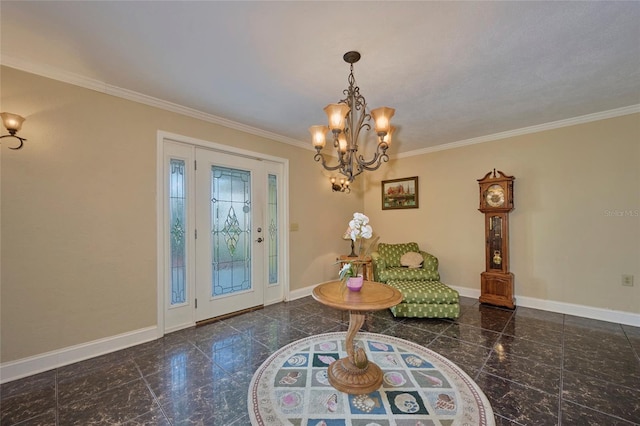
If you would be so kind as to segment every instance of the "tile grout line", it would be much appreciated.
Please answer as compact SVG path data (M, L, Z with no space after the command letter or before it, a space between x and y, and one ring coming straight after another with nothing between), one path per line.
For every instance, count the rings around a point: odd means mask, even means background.
M629 335L623 326L621 324L622 331L625 336L627 341L630 346L633 353L634 353L637 360L640 364L640 351L635 349L637 348L632 344L631 339Z
M488 372L484 372L484 374L492 376L505 381L508 382L518 385L524 388L528 389L545 394L549 395L553 395L552 394L544 390L534 387L530 385L519 382L512 379L505 378L498 375L494 373ZM512 421L514 420L509 420Z
M604 412L596 409L590 406L579 403L572 401L567 401L572 404L580 407L585 408L590 411L601 414L608 417L612 417L618 420L622 421L631 425L640 425L640 423L636 423L635 421L631 421L621 417L615 414L609 413Z
M60 425L59 416L59 410L58 379L58 368L56 368L55 371L55 380L54 384L55 394L55 402L56 400L55 409L55 422L56 426Z
M139 366L134 362L135 365L145 385L152 396L160 411L169 424L173 424L169 419L169 418L156 395ZM143 413L141 416L145 414L147 413ZM132 420L134 419L130 419L128 420Z
M616 418L621 420L625 422L630 422L630 421L619 416L618 415L597 409L591 406L585 405L576 401L567 400L567 402L572 404L578 406L585 408L596 413L602 414L602 415ZM565 341L565 337L564 326L563 329L563 342L562 351L563 355L562 359L561 380L561 386L563 386L564 372L564 359ZM629 388L631 390L635 390L635 388L628 387L615 382L610 381L607 379L595 378L597 381L616 386L621 387ZM584 376L582 373L571 371L571 373L575 375ZM562 388L561 391L561 399L560 406L564 400L562 397ZM631 422L631 424L638 425L639 423ZM557 425L560 426L560 423Z
M603 383L610 384L615 386L627 388L628 386L612 381L607 374L607 378L593 377L593 379ZM592 411L608 416L618 417L611 413L605 412L595 408L578 403L575 401L567 401L573 404L587 408ZM586 376L582 372L572 371L570 372L575 375ZM563 356L566 347L564 338L566 333L563 333ZM563 359L563 369L562 371L564 376L564 356ZM626 339L626 335L623 329L621 328L623 334ZM619 323L617 327L622 327ZM630 390L634 388L629 387ZM626 421L628 420L622 419Z
M558 407L558 426L562 426L563 400L564 374L565 347L566 320L566 315L563 314L563 322L561 344L561 352L560 373L559 384Z
M480 375L483 371L486 365L493 354L495 349L495 345L499 342L504 334L504 331L508 325L513 319L517 308L512 311L512 312L510 317L501 330L496 340L492 345L487 357L478 371L478 372L474 378L474 381L477 381ZM491 373L485 372L486 375ZM481 331L484 328L480 327ZM493 331L492 329L488 331Z

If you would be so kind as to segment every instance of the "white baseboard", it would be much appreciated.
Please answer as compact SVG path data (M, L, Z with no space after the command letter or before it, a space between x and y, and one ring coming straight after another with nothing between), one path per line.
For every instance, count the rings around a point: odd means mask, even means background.
M607 309L554 301L521 296L516 296L517 305L531 308L588 318L611 322L640 327L640 314L622 311L611 310Z
M309 296L311 296L313 288L322 283L318 283L301 289L294 290L289 292L289 295L287 301L290 301L298 299Z
M164 334L164 335L178 331L188 328L197 326L195 322L189 322L181 324L165 329Z
M145 328L85 343L68 347L38 355L0 364L0 384L74 363L157 339L158 331L156 326Z
M480 297L480 291L481 290L472 288L455 286L447 284L450 287L458 292L460 296L472 298L477 299Z
M523 296L515 295L516 302L516 306L526 307L553 312L583 317L605 321L640 327L640 314L628 312L605 309L601 308L556 301ZM449 285L458 292L461 296L479 299L480 294L480 290L471 288L454 286Z

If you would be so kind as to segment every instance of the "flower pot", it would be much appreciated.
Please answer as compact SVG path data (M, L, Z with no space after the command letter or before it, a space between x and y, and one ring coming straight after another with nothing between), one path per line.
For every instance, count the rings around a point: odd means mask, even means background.
M346 285L349 290L354 291L360 291L363 285L363 276L360 275L360 276L348 278Z

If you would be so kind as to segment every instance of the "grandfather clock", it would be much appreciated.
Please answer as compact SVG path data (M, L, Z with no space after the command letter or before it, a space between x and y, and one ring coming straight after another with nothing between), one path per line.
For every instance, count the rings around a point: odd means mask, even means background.
M509 270L509 212L514 209L513 192L513 182L515 178L493 169L493 171L486 174L482 179L478 179L480 194L480 205L479 210L485 214L485 248L486 266L485 271L481 275L481 289L480 302L515 309L515 300L513 296L514 276Z

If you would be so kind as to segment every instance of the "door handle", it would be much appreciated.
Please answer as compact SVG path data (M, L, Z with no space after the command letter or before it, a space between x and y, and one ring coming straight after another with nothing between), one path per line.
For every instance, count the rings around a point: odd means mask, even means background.
M263 242L263 238L259 237L256 241L259 243Z

